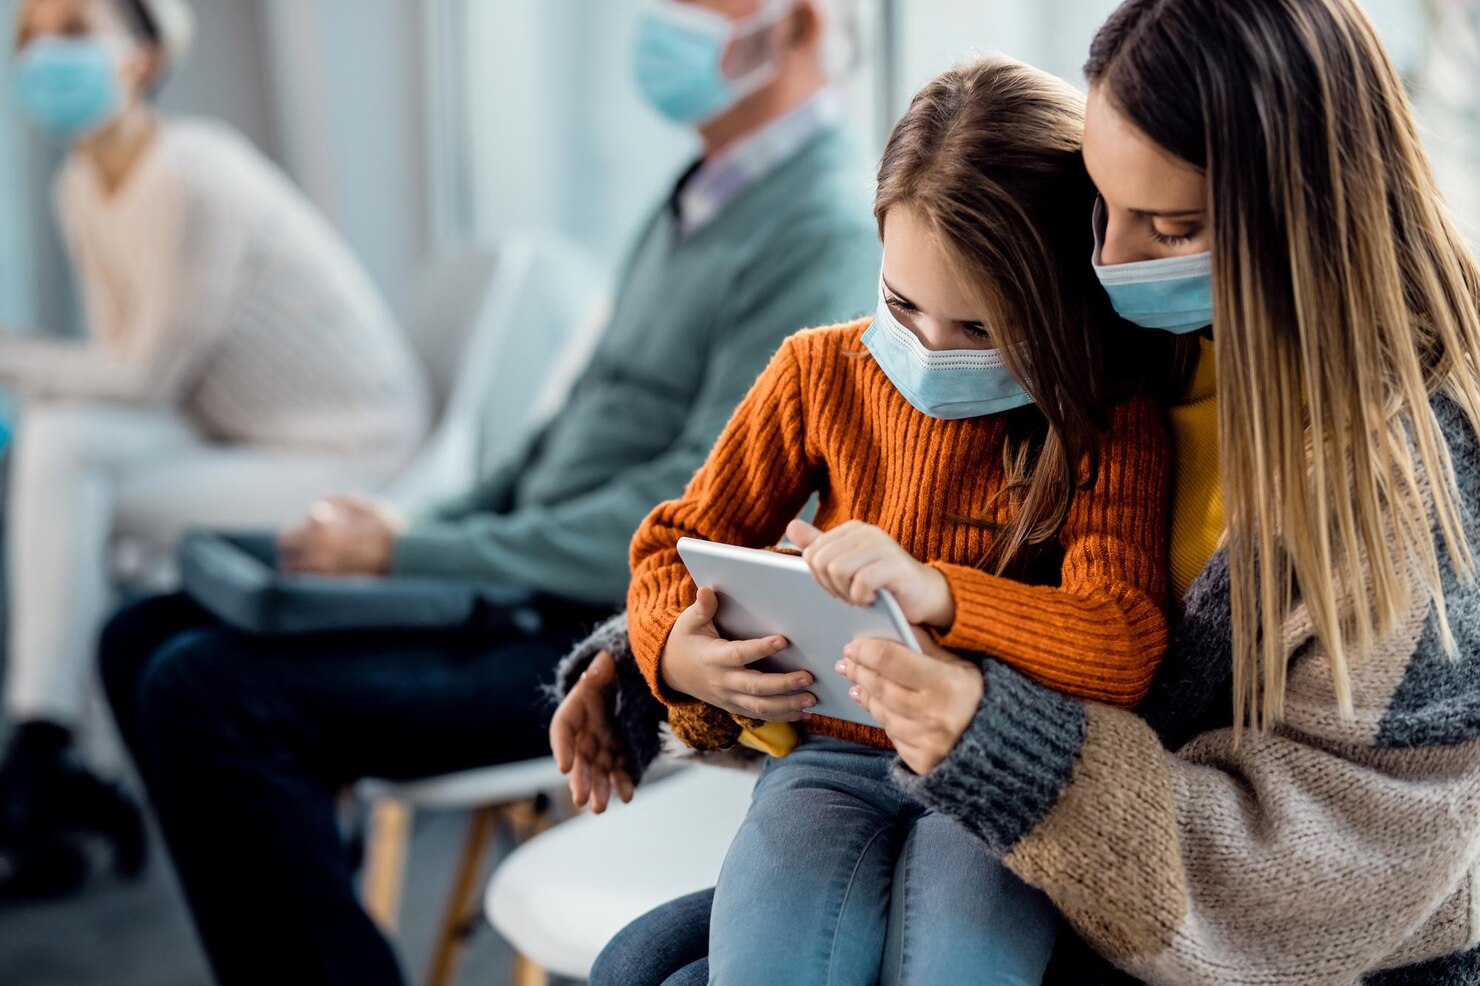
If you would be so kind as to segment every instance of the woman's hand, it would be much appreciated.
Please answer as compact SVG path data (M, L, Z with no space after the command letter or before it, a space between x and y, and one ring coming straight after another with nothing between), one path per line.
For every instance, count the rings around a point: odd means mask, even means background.
M804 718L804 711L817 704L817 697L803 691L814 683L808 672L766 673L750 669L751 665L788 647L785 637L775 636L754 640L730 641L723 638L713 623L719 599L711 589L701 587L695 603L680 616L669 637L659 664L663 683L674 692L691 697L742 716L771 721L793 722Z
M285 572L324 575L383 575L390 571L396 541L406 526L404 519L385 503L351 494L325 497L313 505L304 524L281 532L278 540L279 566Z
M857 521L850 521L826 533L801 520L793 520L787 529L787 537L803 551L803 556L819 584L832 595L855 606L866 607L873 605L879 590L886 589L893 595L909 623L944 628L951 626L955 618L955 602L949 583L941 572L917 560L880 528Z
M610 653L601 651L558 706L550 727L551 747L559 769L568 776L572 799L577 807L589 806L596 815L605 811L613 791L626 804L633 798L634 785L626 765L624 751L614 732L612 692L616 677L616 664Z
M862 638L849 644L836 670L855 684L849 694L880 723L906 765L919 776L927 775L946 759L970 724L984 695L985 683L981 669L938 646L924 634L918 634L927 653L917 654L898 642Z

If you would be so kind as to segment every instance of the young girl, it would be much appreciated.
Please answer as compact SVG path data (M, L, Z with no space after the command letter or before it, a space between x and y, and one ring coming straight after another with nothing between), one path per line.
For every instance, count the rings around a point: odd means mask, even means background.
M822 587L859 606L888 588L909 618L950 650L988 654L1065 693L1129 707L1145 693L1166 642L1168 443L1160 406L1122 368L1151 366L1152 333L1121 332L1088 265L1092 192L1081 161L1082 99L1066 84L1018 63L995 59L951 71L923 89L891 136L880 170L876 210L885 256L876 318L799 334L787 342L750 393L683 498L659 506L635 536L629 619L634 654L678 736L700 749L729 745L745 730L774 751L724 865L715 899L710 961L711 983L1038 983L1047 962L1058 920L1045 899L1018 881L958 824L917 804L890 780L893 751L909 765L935 755L934 740L971 720L984 694L982 671L963 660L952 667L960 682L949 707L917 708L874 729L809 714L808 674L761 674L746 666L785 647L784 640L725 641L714 626L715 594L693 586L675 550L681 536L753 546L773 545L785 532L800 548ZM805 736L794 752L753 719L800 723ZM793 519L814 492L820 497L815 526Z

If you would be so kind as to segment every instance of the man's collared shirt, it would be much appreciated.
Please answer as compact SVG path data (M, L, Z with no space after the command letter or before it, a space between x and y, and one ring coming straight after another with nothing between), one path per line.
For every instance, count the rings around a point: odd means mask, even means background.
M690 236L713 220L740 194L783 164L820 133L837 125L843 117L842 99L835 90L825 89L794 109L715 157L697 164L680 182L674 202L682 238Z

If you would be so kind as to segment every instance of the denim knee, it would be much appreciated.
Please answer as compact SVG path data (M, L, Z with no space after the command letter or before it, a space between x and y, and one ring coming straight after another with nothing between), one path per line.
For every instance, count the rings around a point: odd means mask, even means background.
M618 932L597 958L588 981L590 986L666 986L674 976L702 959L708 952L709 921L714 891L709 889L669 902L640 917Z

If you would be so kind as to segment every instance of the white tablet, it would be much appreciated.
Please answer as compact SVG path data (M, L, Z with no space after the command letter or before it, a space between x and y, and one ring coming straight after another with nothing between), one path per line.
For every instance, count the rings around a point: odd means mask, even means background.
M676 547L696 585L714 589L720 602L715 624L728 639L755 639L778 634L787 638L791 646L751 667L768 672L810 671L816 682L810 690L819 700L814 713L869 726L878 726L872 716L848 696L851 683L834 670L846 644L861 638L876 638L899 642L919 653L919 645L896 600L884 590L870 608L858 608L832 597L817 583L801 557L683 537Z

